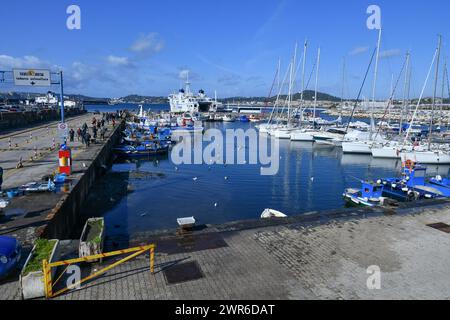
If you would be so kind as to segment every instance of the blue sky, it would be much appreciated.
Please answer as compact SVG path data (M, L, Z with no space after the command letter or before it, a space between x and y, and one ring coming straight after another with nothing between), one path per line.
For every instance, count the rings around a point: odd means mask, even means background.
M193 90L203 88L212 96L216 89L219 97L234 96L267 96L280 57L284 74L297 41L300 55L305 37L309 42L307 73L312 70L318 45L322 51L319 90L341 96L342 62L346 56L347 64L345 96L355 98L372 50L376 46L377 32L366 28L366 9L371 4L380 5L382 15L383 35L377 96L381 98L388 97L392 74L396 77L401 68L406 51L411 49L413 69L412 95L418 97L436 46L438 32L443 36L443 57L447 57L450 32L450 3L446 1L383 1L347 0L343 1L257 0L196 0L186 1L164 0L95 1L79 0L38 1L4 0L1 5L2 21L0 48L0 70L9 70L13 67L49 67L53 70L64 69L67 92L99 96L116 97L134 93L145 95L166 95L178 89L185 73L189 69ZM81 7L81 30L67 30L66 25L66 9L71 3ZM21 89L2 84L0 88L2 92ZM363 94L370 96L371 77ZM431 81L426 92L432 94ZM402 84L397 95L402 96Z

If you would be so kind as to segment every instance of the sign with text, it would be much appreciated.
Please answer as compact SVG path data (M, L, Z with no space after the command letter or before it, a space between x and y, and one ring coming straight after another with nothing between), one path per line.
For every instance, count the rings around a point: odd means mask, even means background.
M51 86L50 72L49 70L39 69L13 69L14 83L18 86Z
M67 138L68 136L68 125L65 123L62 123L58 124L58 134L60 138Z

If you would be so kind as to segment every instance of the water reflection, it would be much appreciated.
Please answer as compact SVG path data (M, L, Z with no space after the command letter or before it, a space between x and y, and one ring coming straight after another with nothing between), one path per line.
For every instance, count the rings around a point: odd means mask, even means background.
M311 211L333 209L343 207L342 193L345 188L358 186L358 179L372 179L397 175L401 164L400 160L390 159L377 159L364 155L343 155L341 149L304 142L292 142L288 140L280 140L279 173L273 176L260 176L260 165L226 165L222 164L174 165L170 158L163 157L133 161L118 161L107 176L119 172L125 172L129 175L125 184L132 189L119 202L115 202L113 208L108 207L102 212L106 217L107 224L117 233L131 234L156 229L175 228L177 217L194 216L200 224L217 223L237 220L258 218L265 208L277 209L289 215L305 213ZM228 128L250 128L252 124L236 123L209 123L208 126L224 130ZM450 166L429 166L428 171L430 175L438 173L446 177ZM245 151L255 152L256 148ZM124 227L114 228L116 224Z

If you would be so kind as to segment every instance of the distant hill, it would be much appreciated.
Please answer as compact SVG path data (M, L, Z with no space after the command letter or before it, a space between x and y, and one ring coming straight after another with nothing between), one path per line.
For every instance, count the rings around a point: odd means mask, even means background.
M230 103L239 101L240 102L252 102L250 101L259 102L264 102L268 101L272 102L276 100L276 96L267 99L267 97L231 97L222 99L219 101L226 103ZM324 101L339 102L342 100L339 98L325 93L319 92L317 94L317 99L320 101ZM310 101L314 100L315 92L312 90L305 90L303 94L303 99L306 101ZM294 100L301 100L301 93L295 93L292 98ZM283 95L279 98L284 99L288 96Z
M113 101L117 102L143 104L163 104L168 103L168 98L165 96L146 96L134 94L119 98L113 99L109 98L93 97L77 94L65 94L65 96L72 100L95 104L107 103ZM20 100L33 99L37 96L41 96L46 93L13 92L1 93L0 91L0 103L9 101L12 102ZM235 97L231 97L219 99L223 103L233 103L241 102L239 103L256 102L274 102L277 96L273 96L268 99L265 97L247 97L237 96ZM322 92L318 92L317 95L319 101L328 101L337 103L341 101L341 98ZM312 90L304 90L304 101L313 101L315 92ZM426 97L422 99L422 104L429 104L432 102L432 98ZM293 95L293 100L301 100L301 93L297 93ZM444 99L444 103L450 103L450 99ZM412 99L410 103L417 103L417 99ZM287 95L284 95L279 98L285 99ZM56 91L55 95L59 95ZM350 99L350 101L354 101L354 99ZM438 98L438 103L441 101Z
M0 91L0 101L5 101L12 100L10 101L23 100L31 100L38 96L42 96L46 94L47 93L41 93L19 92L13 92L1 93ZM67 97L72 100L79 101L107 101L110 99L106 98L91 97L87 96L78 94L66 94L65 92L64 96ZM59 92L54 92L55 95L59 96Z
M134 95L130 95L117 99L128 103L133 103L152 104L161 104L168 103L168 99L167 97L157 96L149 96Z

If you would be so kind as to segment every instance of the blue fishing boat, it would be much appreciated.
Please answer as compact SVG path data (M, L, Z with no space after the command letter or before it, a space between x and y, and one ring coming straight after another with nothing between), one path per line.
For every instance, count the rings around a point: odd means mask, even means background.
M442 178L440 175L438 175L435 177L430 179L429 182L432 184L442 187L446 188L450 188L450 179L446 178Z
M450 188L443 187L438 185L426 182L426 167L420 166L408 161L402 166L402 177L398 178L392 178L380 179L378 182L384 185L383 195L402 201L411 201L423 199L429 199L450 197Z
M242 115L241 116L240 115L238 119L240 122L244 122L245 123L250 121L248 117L246 115Z
M119 156L132 157L142 157L160 155L167 154L169 150L169 146L167 144L163 145L156 143L151 144L134 146L130 145L122 145L114 148L113 150L115 154Z
M372 207L377 206L383 205L385 198L381 195L383 195L384 186L376 182L361 181L361 189L350 188L346 189L343 195L344 199L349 205L364 206Z

